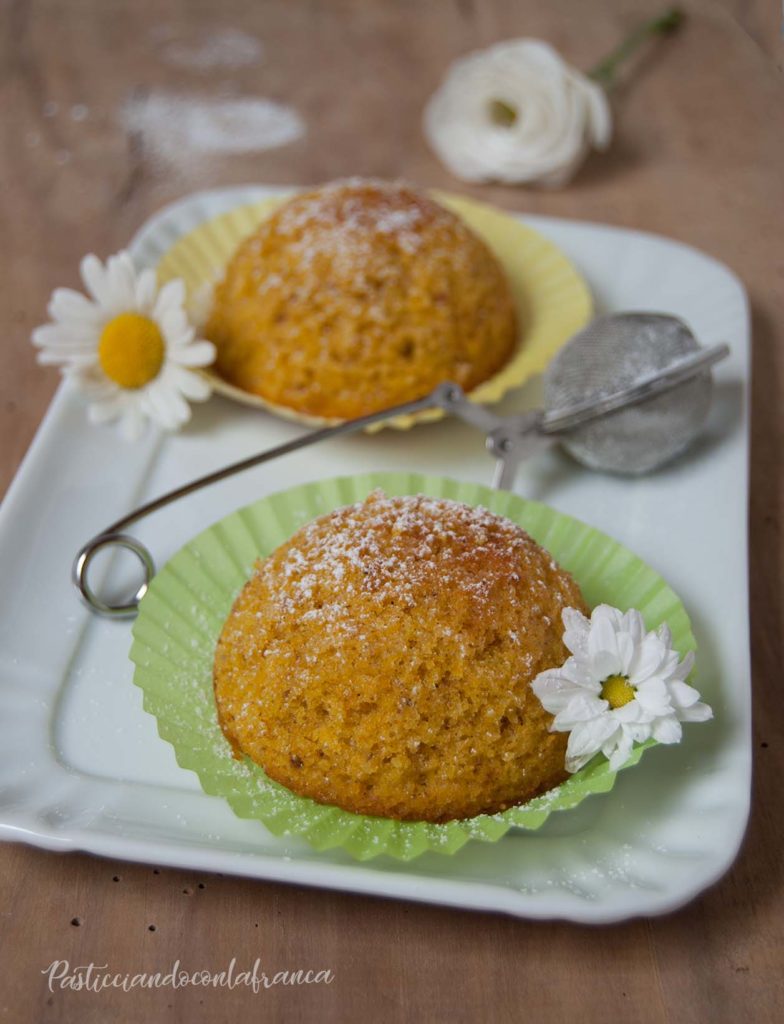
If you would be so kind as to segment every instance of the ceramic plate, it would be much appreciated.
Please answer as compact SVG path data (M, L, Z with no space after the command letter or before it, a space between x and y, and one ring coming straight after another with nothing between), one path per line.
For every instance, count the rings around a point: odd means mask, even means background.
M684 245L627 230L542 218L525 218L564 252L588 280L600 310L659 309L685 318L705 345L727 340L733 356L718 368L716 400L706 433L685 457L651 476L633 480L592 474L554 450L523 466L515 489L520 495L547 503L617 538L665 578L688 608L700 654L698 684L714 707L716 720L693 730L681 747L651 749L635 769L620 775L613 791L548 820L537 833L511 833L495 844L471 843L450 858L429 853L405 865L382 857L359 865L343 850L316 852L303 841L275 837L256 821L238 819L223 799L204 795L193 773L179 767L132 683L130 625L93 618L78 602L69 580L72 556L86 539L141 502L220 465L296 436L302 428L218 398L197 409L188 429L172 438L151 434L135 445L122 444L112 430L88 427L81 402L64 386L58 393L0 510L0 550L6 583L0 596L0 835L57 850L81 849L116 857L537 917L603 922L672 910L715 881L734 860L747 820L751 761L746 536L749 332L746 293L727 267ZM135 530L162 565L185 541L227 514L272 492L323 477L374 471L412 471L486 483L493 472L481 435L463 424L445 420L414 432L345 438L228 480L150 518ZM163 211L143 229L132 246L138 263L154 267L176 239L207 218L270 194L262 188L197 194ZM533 382L501 403L503 412L519 411L539 398ZM112 586L127 585L129 568L121 558L103 567Z

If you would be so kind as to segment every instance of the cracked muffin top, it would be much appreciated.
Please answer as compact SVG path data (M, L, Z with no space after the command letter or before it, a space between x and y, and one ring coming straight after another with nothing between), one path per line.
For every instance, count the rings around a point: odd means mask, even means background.
M337 510L308 524L260 563L238 597L221 633L214 662L214 688L220 726L238 756L249 756L274 779L299 794L358 813L399 819L439 822L497 812L529 799L563 782L566 735L548 732L551 719L529 687L538 672L563 664L568 654L562 642L561 610L568 606L586 610L577 583L519 526L484 509L422 496L387 497L376 491L363 502Z
M469 391L496 373L512 355L518 339L514 301L502 268L491 250L459 217L417 189L403 183L350 179L297 195L281 205L238 248L216 290L205 333L217 346L216 372L228 382L273 404L306 416L340 420L363 415L425 395L446 379Z

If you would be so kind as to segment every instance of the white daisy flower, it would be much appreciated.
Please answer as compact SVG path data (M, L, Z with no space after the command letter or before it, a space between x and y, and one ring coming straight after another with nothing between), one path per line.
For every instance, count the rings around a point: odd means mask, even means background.
M664 624L654 632L647 632L639 610L622 611L604 604L594 609L589 620L573 607L563 610L564 644L572 654L560 668L543 671L532 683L532 688L546 710L555 716L550 731L569 732L565 770L576 773L600 750L609 759L611 768L616 771L629 759L633 744L652 738L663 744L678 743L682 736L681 722L706 721L714 714L708 705L699 701L699 692L685 682L694 664L694 655L690 652L681 660L672 646L671 630Z
M158 290L155 273L151 268L137 273L127 251L110 257L105 265L94 255L85 256L79 270L90 298L72 289L55 289L47 310L53 322L34 330L31 341L39 348L39 363L60 366L62 375L75 382L88 399L88 417L93 424L119 420L121 432L129 439L137 438L148 418L168 430L176 430L191 418L188 401L204 401L211 393L210 384L196 369L214 361L215 349L211 342L197 339L184 310L185 290L182 280L173 280Z

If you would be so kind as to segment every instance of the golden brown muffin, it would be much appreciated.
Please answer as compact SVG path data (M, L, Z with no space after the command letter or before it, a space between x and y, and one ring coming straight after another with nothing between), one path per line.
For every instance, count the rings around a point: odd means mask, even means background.
M331 419L353 418L425 395L443 380L455 381L468 391L494 374L512 356L517 336L514 303L501 267L486 245L455 215L414 188L403 184L351 179L296 196L281 206L237 249L216 292L205 334L217 346L216 372L233 385L299 413Z
M237 756L248 755L274 779L299 794L355 812L405 820L443 821L497 812L547 790L564 781L565 734L547 732L551 720L529 686L538 672L563 664L568 654L562 642L561 610L569 605L586 611L578 586L520 527L485 510L421 496L387 498L377 491L365 501L314 520L261 562L239 596L222 630L215 657L214 686L220 724Z

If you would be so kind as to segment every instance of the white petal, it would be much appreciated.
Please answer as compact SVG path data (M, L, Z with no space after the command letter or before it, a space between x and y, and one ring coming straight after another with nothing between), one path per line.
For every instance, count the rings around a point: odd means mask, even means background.
M609 625L612 629L614 633L623 627L623 614L619 609L607 604L600 604L595 607L591 614L591 623L592 627L598 625Z
M590 748L595 752L614 735L619 731L619 727L610 714L605 714L599 717L577 724L572 732L570 739L574 736L573 745L573 750L577 753Z
M543 671L530 683L533 690L547 710L553 713L562 709L573 696L597 696L601 687L590 675L583 672L579 663L573 658L569 658L562 667Z
M570 733L567 745L566 760L566 770L572 772L577 771L602 749L603 745L610 740L619 729L615 722L606 715L588 722L581 723Z
M590 628L590 619L577 609L572 607L567 607L563 609L561 614L562 622L566 630L572 630L587 635Z
M565 770L570 773L575 773L581 770L595 755L596 751L589 751L581 755L571 754L567 754L565 758Z
M594 671L599 679L621 672L622 668L621 660L618 649L616 627L620 618L618 611L602 604L595 609L591 617L591 626L588 642L588 651Z
M628 633L635 646L642 642L646 634L646 630L644 620L640 612L636 609L629 609L622 615L621 626L624 632Z
M659 678L651 678L636 688L635 699L644 710L655 715L667 714L671 709L670 693L666 685Z
M176 330L172 330L172 321L161 325L162 330L167 346L167 354L170 356L179 351L182 351L194 343L196 337L194 328L188 324L183 313L180 325Z
M95 355L93 352L85 353L77 353L60 350L45 350L38 353L37 358L38 364L60 366L64 368L75 368L91 366L95 361Z
M120 252L108 260L107 267L107 274L110 284L114 309L118 313L135 310L136 288L136 277L132 260L127 252Z
M638 743L644 742L651 738L651 722L645 723L637 723L626 725L624 728L625 732L630 736L633 742Z
M165 284L158 294L152 314L152 316L157 322L161 322L163 316L166 311L171 308L183 307L185 299L185 287L182 279L175 279Z
M164 382L157 378L145 389L142 399L142 408L147 415L167 430L175 430L189 420L191 414L190 407L176 390L166 387Z
M535 694L545 709L552 714L556 713L564 709L575 696L579 695L579 689L558 670L554 669L540 673L532 682L531 686Z
M31 337L32 343L38 347L65 348L74 347L89 347L96 350L98 341L96 333L90 327L69 323L49 323L36 328L32 332Z
M612 675L623 674L621 662L619 655L617 651L613 652L602 650L594 653L591 660L592 671L597 678L604 679Z
M632 735L627 729L621 729L615 738L613 743L608 743L603 746L603 751L609 758L609 767L614 771L619 770L628 760L631 754L633 743Z
M633 700L619 708L613 710L613 714L617 721L625 725L649 723L655 715L643 707L637 699Z
M91 361L97 360L97 354L95 346L88 344L75 342L70 344L44 345L39 353L39 361L46 362L50 361L49 357L52 357L51 361L67 361L74 358L87 358Z
M601 681L596 678L590 663L579 656L575 655L567 659L560 671L576 685L584 688L594 693L598 693L601 688Z
M589 619L578 610L574 608L565 608L562 612L562 620L564 627L563 641L568 650L575 654L579 654L587 657L587 648L590 625Z
M570 773L575 773L581 770L584 766L589 763L598 751L588 751L580 755L574 754L567 754L565 758L565 770Z
M607 711L607 702L598 699L593 697L578 695L571 700L555 717L552 727L554 731L564 732L572 730L579 724L594 720L605 715Z
M554 714L564 709L572 699L580 695L582 691L557 670L550 670L539 674L531 684L534 693L548 712Z
M168 400L172 413L175 418L175 430L181 426L190 421L192 415L192 411L189 405L178 391L174 391L168 396Z
M88 291L98 305L105 310L110 308L111 290L105 267L94 254L89 254L82 259L80 266L81 277Z
M626 631L619 631L616 636L616 640L621 674L628 675L636 648L635 644L631 636Z
M78 291L68 288L57 288L52 294L48 307L48 312L52 319L61 322L72 322L80 326L88 326L97 330L104 317L102 310Z
M214 362L216 351L215 347L211 342L200 340L181 348L174 348L170 353L171 360L182 366L195 367L202 367L207 366Z
M695 704L699 699L700 695L698 691L693 687L680 680L677 679L672 681L668 685L672 704L678 708L686 708Z
M691 673L695 662L695 656L693 651L689 651L675 670L671 674L671 678L681 680L686 680Z
M664 717L656 719L652 725L652 736L659 742L663 744L672 744L677 743L681 740L682 734L682 729L680 723L674 715L669 715Z
M655 634L665 647L670 648L672 644L672 633L667 623L662 623L655 632Z
M155 302L157 290L157 284L155 271L149 268L144 270L139 274L135 287L135 306L139 313L145 315L149 315L153 308Z
M699 702L686 708L678 709L677 713L680 720L684 722L702 722L707 721L713 718L713 711L711 707L704 703Z
M165 429L173 429L175 424L172 420L169 408L156 385L155 381L145 388L140 397L140 403L142 411L147 417Z
M667 652L660 639L654 635L648 634L642 642L637 646L628 671L629 677L634 685L639 685L658 671Z
M192 329L188 323L186 315L183 308L170 305L161 315L156 318L169 344L174 345L183 338L191 338L187 336L192 333Z
M608 147L612 136L612 115L606 92L599 86L583 75L585 94L587 103L590 140L596 149L603 150Z
M658 676L663 679L677 678L679 663L679 655L677 651L665 649L661 662L657 671Z
M172 363L166 369L166 377L171 380L172 386L177 388L187 399L194 401L203 401L210 397L212 390L211 382L203 375L181 367Z

